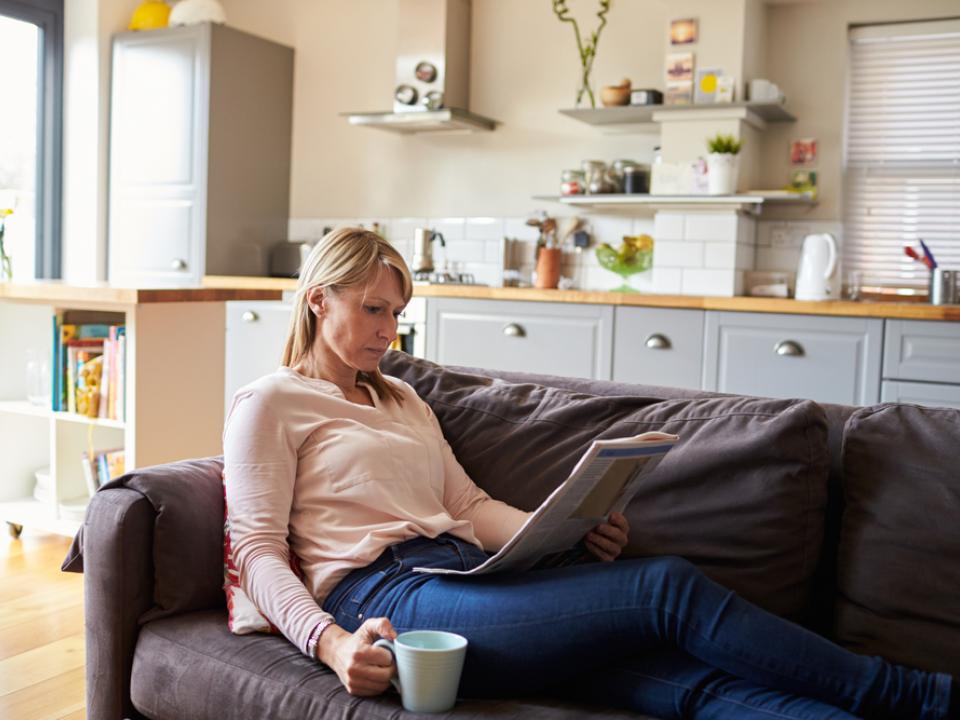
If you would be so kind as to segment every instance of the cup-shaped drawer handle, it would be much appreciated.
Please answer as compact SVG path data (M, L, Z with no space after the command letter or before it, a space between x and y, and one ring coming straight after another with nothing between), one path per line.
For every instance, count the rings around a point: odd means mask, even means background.
M248 310L243 312L241 316L241 320L246 323L251 323L255 322L259 320L259 315L255 312L251 310Z
M171 263L171 269L176 270L183 270L187 268L187 264L185 260L177 258L179 259L174 259Z
M802 346L797 342L790 340L784 340L777 343L774 348L775 353L780 356L800 357L805 355L805 352Z
M665 350L670 349L672 345L671 341L665 336L659 333L655 333L648 336L645 341L645 346L650 349Z
M526 333L523 327L516 323L510 323L503 327L503 334L509 337L516 337L521 338L526 336Z

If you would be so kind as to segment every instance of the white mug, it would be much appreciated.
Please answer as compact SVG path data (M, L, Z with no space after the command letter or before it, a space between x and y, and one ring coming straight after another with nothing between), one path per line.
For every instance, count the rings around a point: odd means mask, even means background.
M467 639L457 634L442 631L422 630L402 633L392 642L382 638L373 644L388 650L395 656L399 677L391 681L400 694L404 709L411 712L443 712L451 709L455 703L467 646Z

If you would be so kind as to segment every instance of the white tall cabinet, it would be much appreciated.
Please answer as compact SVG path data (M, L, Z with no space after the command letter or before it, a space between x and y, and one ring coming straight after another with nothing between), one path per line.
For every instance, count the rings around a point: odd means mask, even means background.
M199 284L204 275L267 275L269 246L286 238L289 197L293 56L292 49L218 24L206 24L116 35L113 42L111 101L108 273L113 285L189 286Z

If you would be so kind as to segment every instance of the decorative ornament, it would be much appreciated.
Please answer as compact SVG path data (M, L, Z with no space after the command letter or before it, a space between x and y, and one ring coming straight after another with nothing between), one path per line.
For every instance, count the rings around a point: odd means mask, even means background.
M581 69L576 99L576 104L578 108L583 100L585 94L589 100L590 108L596 107L595 97L590 85L590 76L596 53L599 36L606 23L606 15L610 8L611 0L599 0L600 8L597 13L600 23L585 42L581 34L577 21L569 15L567 0L552 0L553 11L561 21L570 23L574 30L581 62Z
M131 30L137 31L157 29L167 27L171 11L170 6L161 0L143 0L140 5L136 8L132 16L128 27Z
M223 7L218 0L181 0L174 7L170 15L169 24L173 26L196 24L206 22L222 24L226 22L226 15Z

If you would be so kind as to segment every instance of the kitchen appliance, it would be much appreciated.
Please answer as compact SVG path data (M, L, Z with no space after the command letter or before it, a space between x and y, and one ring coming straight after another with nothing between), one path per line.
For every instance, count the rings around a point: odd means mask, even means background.
M272 246L270 252L270 276L275 277L298 277L300 269L313 246L307 242L299 242L281 241Z
M492 130L495 125L493 120L471 113L466 109L469 95L470 19L471 13L470 0L399 0L398 49L395 64L395 80L393 112L365 113L344 113L351 124L405 133L458 130Z
M434 230L425 228L416 228L414 231L413 272L416 279L422 279L416 276L427 276L434 272L434 262L432 252L432 244L434 240L439 240L441 246L445 247L446 243L442 234Z
M839 267L839 255L835 238L829 233L806 235L803 243L796 281L795 299L800 300L822 301L839 299L841 285Z

